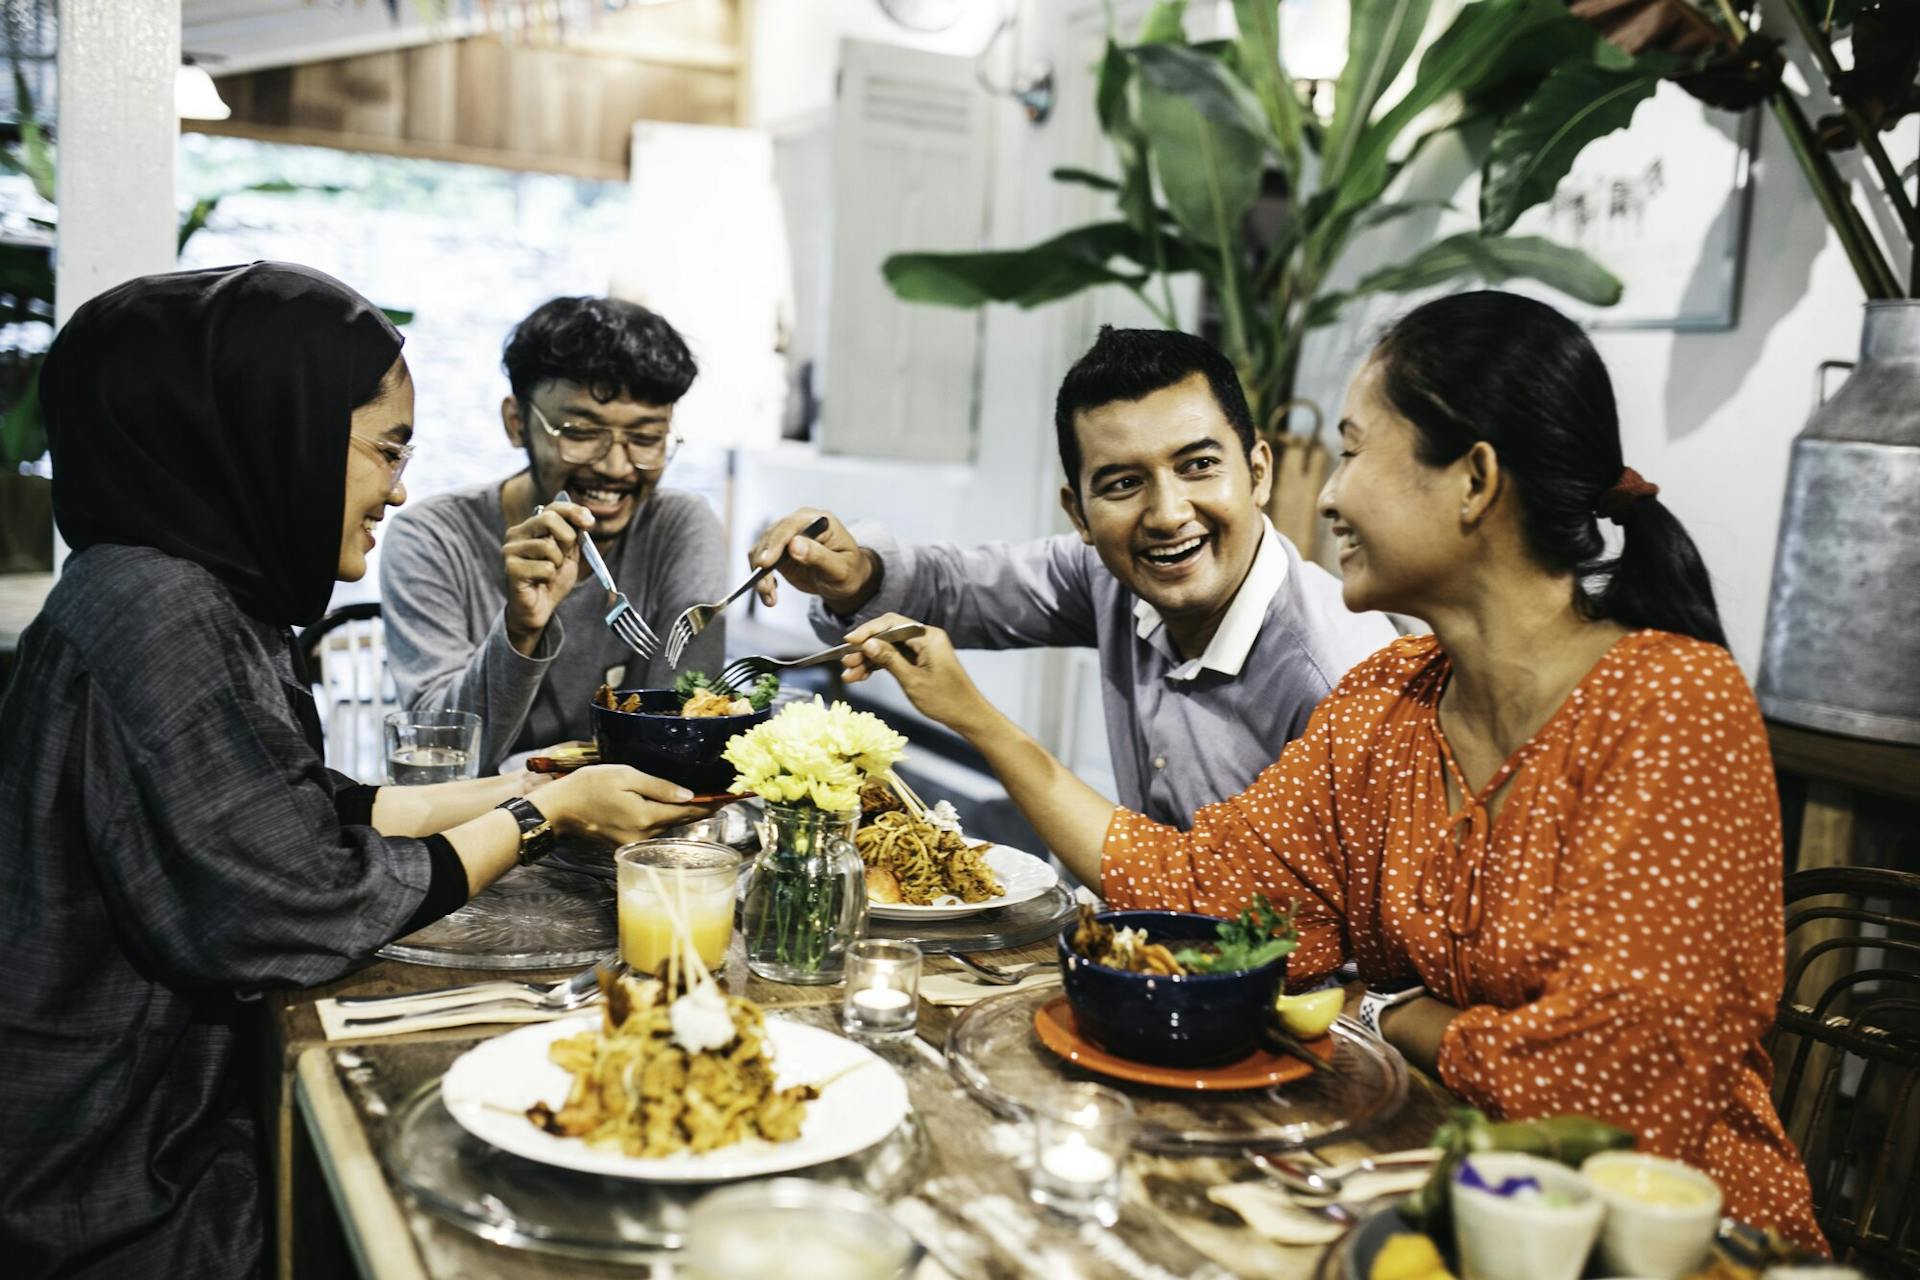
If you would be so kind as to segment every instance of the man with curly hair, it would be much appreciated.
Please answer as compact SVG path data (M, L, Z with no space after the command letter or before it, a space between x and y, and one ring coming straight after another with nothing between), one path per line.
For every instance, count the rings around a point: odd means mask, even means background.
M413 709L463 709L482 716L484 769L513 752L592 735L588 706L599 683L650 688L673 683L665 657L642 662L603 625L608 600L580 558L579 538L590 537L638 613L659 630L694 602L716 599L724 592L725 540L721 524L700 496L658 486L681 440L673 431L674 408L698 373L688 346L663 318L639 305L611 298L560 297L543 304L518 324L505 344L503 363L511 387L500 408L507 437L527 454L527 467L504 480L429 497L397 514L381 560L381 586L389 656L402 704ZM724 654L723 628L717 621L686 647L682 669L718 670Z

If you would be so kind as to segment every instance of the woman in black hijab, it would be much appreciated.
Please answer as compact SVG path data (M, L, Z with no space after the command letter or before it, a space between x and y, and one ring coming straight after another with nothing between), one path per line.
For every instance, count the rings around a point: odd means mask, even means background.
M364 788L324 768L312 699L294 669L289 626L318 618L337 578L358 579L384 509L400 504L414 397L398 334L379 311L337 281L298 266L262 264L136 279L85 304L54 341L40 383L54 462L55 520L74 553L41 615L22 637L15 674L0 705L0 909L8 966L0 992L0 1250L8 1275L245 1276L260 1269L262 1220L254 1122L236 1065L243 1003L260 988L320 984L455 906L515 864L520 852L526 804L560 830L625 841L694 815L684 790L616 765L581 771L533 793L525 776L416 788Z

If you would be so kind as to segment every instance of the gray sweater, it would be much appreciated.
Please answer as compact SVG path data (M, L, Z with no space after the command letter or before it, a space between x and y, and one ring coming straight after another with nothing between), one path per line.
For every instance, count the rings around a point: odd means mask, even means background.
M491 771L509 753L592 736L589 704L597 686L663 687L672 683L673 671L659 653L644 667L605 627L606 597L583 563L578 586L557 609L530 658L515 651L505 632L506 580L501 546L507 529L496 481L410 503L393 517L380 557L382 603L389 659L402 705L414 709L459 709L477 712L483 720L482 769ZM654 492L614 547L602 549L614 578L640 615L663 639L673 620L690 604L718 600L725 594L726 545L722 526L703 499L690 493L665 489ZM724 627L717 621L687 646L680 668L717 672L724 662Z

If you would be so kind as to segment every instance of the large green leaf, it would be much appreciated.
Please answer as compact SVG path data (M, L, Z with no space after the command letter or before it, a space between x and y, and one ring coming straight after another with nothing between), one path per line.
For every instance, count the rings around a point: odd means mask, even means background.
M1245 129L1209 118L1189 97L1142 84L1140 95L1140 123L1148 138L1153 169L1176 222L1196 241L1218 247L1237 242L1241 221L1258 194L1264 141Z
M1506 231L1524 211L1550 198L1583 148L1595 139L1628 126L1638 106L1653 96L1672 60L1650 59L1623 70L1579 59L1551 71L1519 109L1503 120L1494 134L1480 194L1481 231L1490 234Z
M1035 246L1016 250L964 253L909 253L892 255L883 263L883 274L897 296L908 301L967 308L1003 301L1029 309L1096 285L1115 284L1137 288L1146 276L1112 270L1107 264L1114 257L1137 259L1146 253L1137 230L1125 222L1107 222L1076 228Z
M1121 189L1120 183L1112 178L1089 170L1072 167L1057 167L1049 174L1055 181L1086 186L1098 190L1117 194Z
M1282 160L1289 174L1299 173L1302 149L1302 110L1284 66L1279 45L1279 0L1234 0L1238 32L1237 69L1262 104Z
M1285 145L1273 133L1264 108L1254 92L1218 58L1181 45L1162 44L1142 46L1133 51L1142 84L1159 91L1186 97L1200 114L1219 124L1242 129L1278 151Z
M1220 292L1224 346L1236 363L1244 363L1251 324L1240 232L1242 221L1258 195L1264 140L1244 128L1210 119L1185 95L1167 92L1143 82L1139 94L1141 126L1149 138L1153 169L1173 217L1189 238L1214 250L1218 268L1208 273Z
M1101 126L1113 146L1120 168L1118 203L1126 219L1143 234L1152 234L1158 224L1147 160L1147 143L1132 112L1130 88L1134 75L1134 65L1120 45L1108 39L1097 76L1096 107Z
M1332 323L1344 303L1369 294L1417 290L1468 277L1495 285L1513 278L1535 279L1588 304L1609 306L1618 302L1623 289L1619 280L1585 253L1538 237L1485 236L1468 231L1435 243L1410 260L1372 272L1346 293L1324 295L1316 299L1309 314L1310 325Z
M1591 48L1598 37L1591 27L1568 13L1559 0L1481 0L1467 5L1424 53L1409 92L1380 119L1362 130L1338 183L1340 194L1332 211L1336 216L1364 207L1379 197L1391 175L1391 150L1401 134L1429 111L1452 99L1464 114L1469 101L1517 77L1542 75L1569 52Z
M1337 186L1345 175L1378 102L1413 53L1430 12L1432 0L1351 0L1348 59L1335 86L1335 109L1326 140L1323 164L1323 182Z

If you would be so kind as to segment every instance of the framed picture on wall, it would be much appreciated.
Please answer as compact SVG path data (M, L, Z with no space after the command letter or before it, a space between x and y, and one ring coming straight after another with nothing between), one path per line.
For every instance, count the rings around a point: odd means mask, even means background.
M1554 294L1554 303L1592 329L1726 330L1736 326L1750 201L1750 168L1758 126L1758 111L1735 113L1708 107L1668 82L1637 109L1629 127L1588 144L1549 201L1529 211L1513 226L1512 235L1538 234L1584 250L1623 281L1624 297L1612 308L1586 307Z

